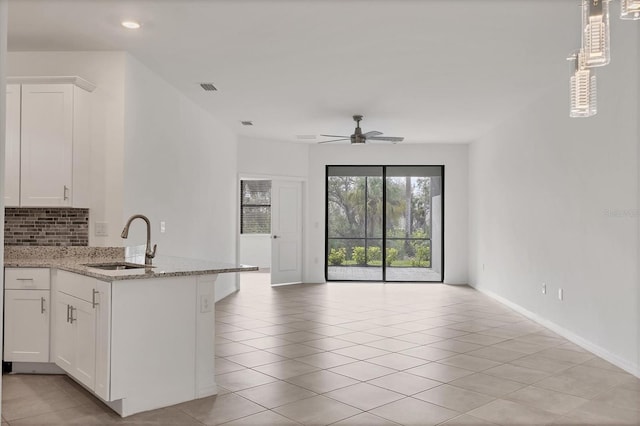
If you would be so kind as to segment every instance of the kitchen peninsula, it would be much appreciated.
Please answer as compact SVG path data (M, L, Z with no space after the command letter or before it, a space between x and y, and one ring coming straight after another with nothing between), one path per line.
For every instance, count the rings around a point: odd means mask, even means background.
M123 417L136 413L217 394L214 372L214 284L218 274L258 270L254 267L163 256L156 257L152 265L140 265L133 269L118 269L141 263L138 258L126 257L124 248L68 247L6 247L5 251L5 291L7 304L24 302L17 310L21 313L17 323L11 319L12 309L9 305L5 328L14 330L13 335L29 333L26 339L18 337L13 345L11 332L6 335L4 360L13 362L15 371L36 372L53 363ZM34 318L28 323L45 331L39 333L19 329L22 325L26 327L24 315L33 312ZM29 340L29 336L38 336L37 341ZM33 291L36 297L28 297Z

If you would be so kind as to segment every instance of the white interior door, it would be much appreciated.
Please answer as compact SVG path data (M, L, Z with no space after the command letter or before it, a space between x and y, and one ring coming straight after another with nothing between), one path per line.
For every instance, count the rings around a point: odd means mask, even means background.
M273 180L271 192L271 213L272 217L271 238L272 245L271 256L271 285L302 283L302 183L294 181L281 181Z

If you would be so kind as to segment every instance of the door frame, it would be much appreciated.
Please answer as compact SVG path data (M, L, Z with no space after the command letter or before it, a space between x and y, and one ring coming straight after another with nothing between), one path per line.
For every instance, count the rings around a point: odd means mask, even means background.
M236 263L240 263L241 237L241 216L240 205L241 201L240 184L240 180L270 180L293 181L301 183L302 197L301 224L302 222L302 283L304 283L304 279L306 272L306 248L308 215L307 211L308 201L308 178L300 176L285 176L265 174L258 174L239 172L236 181L236 227ZM240 290L240 274L237 272L235 285L236 290Z
M442 198L441 209L441 266L440 280L436 281L410 281L411 283L415 282L422 283L444 283L445 275L445 192L445 164L390 164L383 165L375 164L329 164L325 166L325 177L324 181L325 185L325 224L324 228L325 236L324 241L325 245L324 252L324 277L326 282L355 282L403 283L406 281L396 281L386 280L385 265L384 259L386 250L386 231L385 227L386 221L386 169L389 167L439 167L441 170L441 194ZM382 197L383 209L383 229L382 242L383 262L382 266L383 270L383 276L382 280L363 281L359 280L328 280L329 231L328 227L329 221L328 189L329 167L351 167L355 168L364 167L379 167L382 169L383 189Z

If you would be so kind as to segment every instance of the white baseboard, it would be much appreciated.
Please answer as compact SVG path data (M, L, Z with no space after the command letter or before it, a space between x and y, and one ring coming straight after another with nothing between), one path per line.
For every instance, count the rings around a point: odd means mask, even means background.
M579 346L600 357L614 365L640 378L640 365L624 359L563 327L536 314L509 300L491 291L485 289L471 286L476 290L488 296L541 325Z
M278 287L285 286L296 285L303 284L303 282L289 282L291 283L286 283L272 284L271 287Z

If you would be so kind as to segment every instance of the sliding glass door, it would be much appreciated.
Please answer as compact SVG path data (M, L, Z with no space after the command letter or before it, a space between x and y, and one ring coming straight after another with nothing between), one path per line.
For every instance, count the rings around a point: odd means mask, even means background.
M443 282L443 249L443 166L327 166L326 229L326 279L331 281Z

